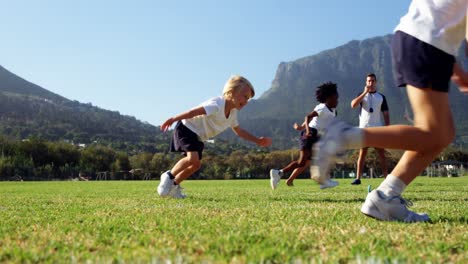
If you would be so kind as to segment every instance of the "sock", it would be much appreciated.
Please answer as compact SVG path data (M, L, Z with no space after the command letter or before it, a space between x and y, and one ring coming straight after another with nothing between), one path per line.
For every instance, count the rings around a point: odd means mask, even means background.
M363 134L364 136L362 129L357 127L353 127L351 128L346 130L343 134L346 144L346 149L359 149L363 147Z
M171 180L174 180L175 178L171 172L169 171L167 172Z
M389 174L386 178L377 189L387 196L389 197L398 196L403 192L407 185L401 180L397 177Z

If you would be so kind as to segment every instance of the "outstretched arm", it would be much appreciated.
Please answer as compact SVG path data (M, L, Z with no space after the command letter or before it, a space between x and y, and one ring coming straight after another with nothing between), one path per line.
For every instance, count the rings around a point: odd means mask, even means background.
M298 123L294 123L293 126L294 129L300 131L304 129L305 129L305 123L302 123L300 126Z
M271 138L265 137L257 137L251 134L243 129L239 126L232 128L235 134L240 137L247 140L255 143L260 146L265 147L266 147L270 146L272 142Z
M467 11L465 25L465 45L466 43L465 48L465 56L467 56L468 58L468 9Z
M452 78L452 81L456 83L457 84L460 91L466 94L467 92L468 94L468 72L465 72L463 68L456 62L454 66Z
M464 93L468 93L468 72L465 72L461 65L460 64L456 62L454 65L452 79L459 87L459 90ZM465 54L468 58L468 15L466 19L466 24L465 29L466 27L465 38Z
M206 115L206 111L204 107L200 106L192 109L186 112L180 114L174 117L172 117L168 119L161 125L160 130L164 132L166 132L171 126L174 122L179 121L184 119L188 119L199 115Z

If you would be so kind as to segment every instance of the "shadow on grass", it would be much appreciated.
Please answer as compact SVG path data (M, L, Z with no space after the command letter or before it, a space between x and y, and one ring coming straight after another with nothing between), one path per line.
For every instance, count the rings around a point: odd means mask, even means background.
M450 217L441 216L439 217L431 220L434 224L441 223L451 223L466 224L464 225L468 224L468 218L465 216L458 216Z
M310 197L302 197L294 199L294 201L299 202L305 202L318 203L316 202L323 203L354 203L352 202L359 203L363 203L365 199L363 198L344 199L332 198L311 197ZM271 200L278 201L285 201L285 200L280 198L274 197L272 197Z
M268 201L277 202L292 203L290 202L299 203L307 202L310 203L360 203L364 202L365 198L344 199L332 198L310 197L296 197L292 198L286 197L270 197L267 199L255 199L249 200L249 203L256 203L260 201ZM232 200L232 198L226 197L198 197L195 199L199 201L196 202L202 204L205 202L212 203L225 203Z
M410 200L413 202L421 201L442 202L440 201L447 202L468 202L468 198L453 198L435 197L429 197L425 196L419 197L407 196L403 195L403 198Z

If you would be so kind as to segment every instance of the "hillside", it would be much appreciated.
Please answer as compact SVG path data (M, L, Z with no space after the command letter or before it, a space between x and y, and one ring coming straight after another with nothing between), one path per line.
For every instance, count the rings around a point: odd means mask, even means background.
M366 74L373 71L377 76L378 81L377 86L378 91L384 93L388 101L390 111L391 123L409 123L404 117L405 112L411 114L411 109L408 102L405 89L396 87L393 78L392 73L390 43L392 34L359 41L355 40L336 48L324 51L312 56L301 58L291 62L284 62L280 63L270 89L260 96L259 100L253 100L240 114L240 124L256 134L268 134L274 137L276 147L280 148L289 147L297 145L296 137L297 133L292 128L293 122L301 122L305 114L312 110L317 103L315 96L315 87L326 81L332 81L338 83L340 99L339 97L338 113L339 117L353 124L358 124L358 109L351 109L350 104L351 100L364 88ZM458 144L464 135L468 144L468 104L468 97L460 93L456 87L452 87L449 94L456 124L458 140ZM466 59L462 62L467 63Z
M358 109L351 109L350 102L363 88L366 74L373 71L378 78L377 89L386 95L390 110L391 123L408 123L404 116L411 113L405 90L395 86L392 74L390 47L391 35L358 41L354 40L344 45L290 62L280 62L270 88L256 100L252 100L239 114L240 123L243 127L257 135L273 136L273 149L283 149L297 146L297 132L292 129L292 124L303 120L305 114L312 110L317 103L315 97L315 87L326 81L337 82L340 95L338 109L338 117L354 124L358 124ZM23 79L0 66L0 134L16 139L22 139L34 136L50 140L67 140L77 143L88 143L98 142L108 145L118 150L131 151L167 151L170 133L162 134L157 127L140 121L133 117L122 115L116 111L108 111L92 105L70 100ZM461 93L453 86L449 93L457 131L456 147L468 149L468 97ZM240 139L228 130L219 137L226 142L247 145L252 145ZM460 54L463 63L468 69L468 60Z
M168 135L160 133L158 128L147 123L142 122L131 116L122 115L118 112L105 110L90 104L84 104L77 101L72 101L27 81L12 73L0 66L0 134L15 139L23 139L33 136L53 141L60 140L67 140L71 142L88 144L95 142L104 144L120 150L129 151L162 151L167 149Z

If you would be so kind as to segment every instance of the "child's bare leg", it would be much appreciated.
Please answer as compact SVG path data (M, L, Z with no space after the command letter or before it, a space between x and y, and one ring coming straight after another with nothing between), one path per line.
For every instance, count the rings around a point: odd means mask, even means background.
M283 173L287 173L294 170L299 167L300 167L299 162L297 160L293 160L295 161L291 161L288 165L287 164L284 168L280 169Z
M176 184L180 184L181 182L189 177L201 167L201 162L199 158L198 152L187 152L187 156L179 160L174 166L171 171L172 175L176 176L174 180Z
M309 167L311 161L309 160L307 160L304 166L294 169L292 173L289 178L288 178L286 182L288 186L294 185L293 184L293 182L295 178L299 175L308 167Z
M407 150L402 157L390 175L397 177L407 185L426 168L441 151L453 140L455 133L447 92L438 92L431 89L421 89L407 85L408 97L413 108L414 118L414 126L407 126L401 125L370 128L364 129L364 145L393 149L403 149Z
M454 126L448 100L448 93L438 92L428 89L420 89L408 86L408 95L415 114L414 127L400 126L403 131L393 134L385 143L385 137L376 133L383 130L369 130L364 133L369 137L364 139L368 144L386 148L397 148L410 149L405 152L392 172L379 186L377 189L369 193L364 204L361 208L361 212L369 216L382 220L395 220L409 222L422 222L431 220L428 215L414 212L407 209L407 205L401 196L407 185L425 169L432 161L454 138ZM382 142L374 141L376 135L381 138ZM394 132L394 127L386 130L385 133Z
M201 168L193 165L192 165L188 167L175 176L175 180L173 181L177 184L181 184L180 183L188 178L192 175L198 170Z
M360 180L362 176L364 165L367 154L368 149L367 147L365 148L361 148L360 150L358 159L357 164L357 178L355 178Z
M310 158L310 155L311 151L309 150L301 150L300 153L299 159L290 163L285 167L282 169L281 170L285 173L291 172L292 171L296 169L304 166L309 158Z
M382 174L384 178L386 178L388 173L387 165L386 160L385 154L385 150L381 148L375 148L375 149L377 152L379 157L382 170Z

